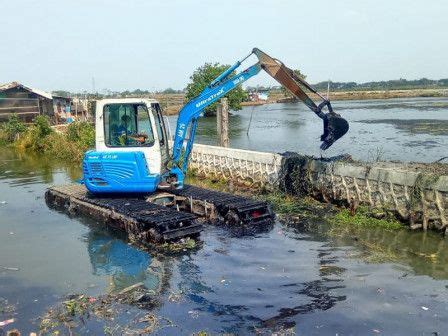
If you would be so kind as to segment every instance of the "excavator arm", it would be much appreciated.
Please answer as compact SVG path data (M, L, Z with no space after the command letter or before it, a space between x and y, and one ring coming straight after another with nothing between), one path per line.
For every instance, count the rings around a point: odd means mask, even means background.
M307 106L318 116L322 119L324 124L323 131L321 138L322 143L320 148L324 150L328 149L333 143L347 133L349 126L347 121L333 111L330 101L318 93L313 87L278 60L271 57L255 47L252 52L258 57L260 65L263 69L283 86L291 92L295 97L299 99ZM304 87L319 97L322 101L318 106L307 94L302 87ZM326 106L329 112L324 114L323 110Z
M168 182L175 184L177 188L182 188L187 167L194 141L197 126L198 118L202 116L204 108L214 103L236 87L259 73L263 69L292 93L296 97L302 101L315 113L324 121L324 132L321 137L322 144L321 147L324 150L328 148L348 131L348 122L337 114L333 112L330 102L323 97L302 79L296 76L294 72L279 61L273 58L255 47L252 52L242 60L236 63L221 74L206 87L199 95L188 102L181 110L178 118L173 146L172 159L172 166L165 177ZM245 60L253 54L256 55L259 61L245 70L237 74L232 76L232 74L241 64ZM317 106L302 88L301 85L319 96L323 101ZM328 114L322 111L324 107L328 107ZM187 140L184 153L182 151L186 138Z

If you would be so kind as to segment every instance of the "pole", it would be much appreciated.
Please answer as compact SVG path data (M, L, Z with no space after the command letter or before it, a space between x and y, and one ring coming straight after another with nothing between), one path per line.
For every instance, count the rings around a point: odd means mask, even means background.
M217 125L218 141L218 145L224 147L229 147L228 125L229 121L228 104L227 98L221 98L219 105L218 103L217 114Z
M255 105L253 106L252 107L249 123L248 126L246 133L247 137L249 135L249 131L250 129L253 116L254 108L255 110Z

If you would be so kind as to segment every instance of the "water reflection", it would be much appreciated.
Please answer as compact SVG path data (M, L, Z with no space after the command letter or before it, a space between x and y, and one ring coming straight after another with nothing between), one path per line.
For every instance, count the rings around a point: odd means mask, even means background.
M337 246L353 246L357 248L349 254L353 257L362 259L368 262L376 263L391 262L398 263L409 267L408 274L423 275L429 276L434 279L448 280L448 270L446 266L448 262L448 243L437 232L410 232L405 229L395 232L391 232L380 228L372 229L326 227L323 235L330 239Z
M253 332L257 329L278 330L295 326L299 315L328 310L346 299L344 280L345 268L340 265L340 250L330 246L325 246L306 233L296 233L291 229L277 223L273 230L253 237L233 238L232 234L215 227L206 234L207 243L203 250L182 258L178 265L179 276L174 278L179 290L185 294L191 305L189 309L199 312L200 316L211 314L222 326L221 331L230 333Z
M6 180L10 185L19 187L32 184L37 184L41 183L50 184L54 182L54 173L57 171L64 171L72 181L80 178L82 173L80 165L60 161L48 156L37 155L29 152L24 153L8 148L0 148L0 180Z

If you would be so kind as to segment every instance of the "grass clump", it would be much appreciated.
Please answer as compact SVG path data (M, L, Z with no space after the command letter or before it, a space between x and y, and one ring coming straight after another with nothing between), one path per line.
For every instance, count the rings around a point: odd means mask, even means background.
M262 196L263 200L269 202L273 207L275 212L282 214L290 214L299 213L304 210L303 205L299 200L294 197L277 191L278 192L273 192Z
M398 230L403 228L402 224L394 217L385 215L384 218L374 218L378 215L372 210L367 207L362 206L357 209L356 213L352 215L348 209L343 209L334 216L330 222L337 225L351 225L359 227L367 227L374 228L379 227L388 230Z

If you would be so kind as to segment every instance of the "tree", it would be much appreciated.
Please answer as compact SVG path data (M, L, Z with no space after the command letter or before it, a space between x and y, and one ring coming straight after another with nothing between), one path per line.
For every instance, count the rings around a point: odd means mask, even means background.
M170 87L160 92L163 94L174 94L179 93L179 91L174 89Z
M71 95L72 94L68 91L62 90L55 90L57 91L52 91L52 95L63 97L69 98Z
M306 79L306 75L302 74L300 70L298 69L293 70L293 72L300 78L304 80ZM282 92L285 97L289 96L291 95L289 91L284 87L282 85L281 90Z
M222 65L218 63L206 63L194 71L190 78L190 82L186 88L186 99L189 100L200 94L204 88L208 86L216 77L229 67L229 65ZM237 110L241 109L241 102L247 98L247 94L240 85L224 96L228 98L228 102L230 109ZM215 103L205 108L205 113L207 117L216 113L217 103ZM235 71L231 74L234 75Z

